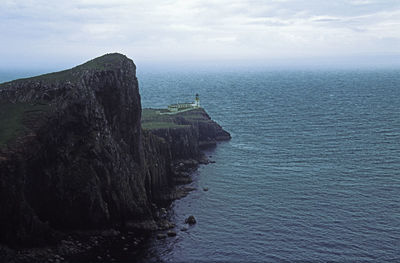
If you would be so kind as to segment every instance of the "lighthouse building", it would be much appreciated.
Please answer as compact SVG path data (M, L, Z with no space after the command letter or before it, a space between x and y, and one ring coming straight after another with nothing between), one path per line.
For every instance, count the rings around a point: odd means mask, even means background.
M200 103L199 94L196 94L195 99L196 100L192 103L182 103L172 104L168 106L168 110L171 112L176 112L184 110L192 109L196 108L200 108Z

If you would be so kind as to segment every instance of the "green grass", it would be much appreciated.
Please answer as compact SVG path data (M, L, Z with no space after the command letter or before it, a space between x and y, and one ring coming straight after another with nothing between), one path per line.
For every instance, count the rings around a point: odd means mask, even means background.
M143 109L142 112L142 128L148 130L160 129L171 128L185 128L189 126L187 125L180 125L175 123L174 120L175 119L177 115L163 115L159 113L167 110L159 109Z
M121 54L117 53L113 53L111 54L107 54L89 61L77 67L77 68L89 70L105 70L116 65L122 60L127 59L127 57Z
M0 147L4 146L11 140L15 138L22 132L27 128L24 124L24 118L29 117L34 118L35 114L39 114L44 111L47 110L48 106L39 104L35 105L30 104L26 103L4 103L0 105Z
M128 58L122 54L114 53L111 54L107 54L89 61L83 64L70 69L52 73L42 75L29 78L20 79L0 84L0 87L13 82L15 83L29 81L43 81L49 83L70 81L73 82L79 79L80 74L86 70L93 71L100 71L104 70L111 69L121 61Z
M173 115L164 115L159 113L163 111L159 109L143 109L142 112L142 123L147 122L173 122L174 118Z

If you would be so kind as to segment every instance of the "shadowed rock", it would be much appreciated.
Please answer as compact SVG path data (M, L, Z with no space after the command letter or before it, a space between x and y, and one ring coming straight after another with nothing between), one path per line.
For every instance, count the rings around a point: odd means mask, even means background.
M168 236L171 237L178 235L177 234L175 231L171 230L170 229L167 233Z
M194 216L192 215L190 216L189 217L185 219L185 223L189 224L190 225L196 224L196 220Z

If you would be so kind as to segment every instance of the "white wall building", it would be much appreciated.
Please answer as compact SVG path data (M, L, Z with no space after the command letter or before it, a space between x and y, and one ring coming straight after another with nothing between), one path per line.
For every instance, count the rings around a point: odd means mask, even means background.
M172 104L168 106L168 110L171 112L177 112L183 110L194 108L198 108L200 107L200 103L199 94L196 94L195 101L192 103L182 103Z

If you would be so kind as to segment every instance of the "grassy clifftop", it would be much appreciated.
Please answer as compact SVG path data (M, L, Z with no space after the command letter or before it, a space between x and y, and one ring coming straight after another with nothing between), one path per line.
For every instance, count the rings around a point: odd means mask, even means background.
M24 131L35 125L38 116L50 107L36 102L43 101L41 97L57 93L57 85L51 85L55 83L61 83L60 87L65 83L69 82L73 83L78 81L88 72L104 71L125 68L120 65L125 65L127 60L132 61L125 56L117 53L107 54L70 69L62 71L42 75L29 78L20 79L0 84L0 147L2 147L11 140L17 137ZM35 93L39 99L32 100L24 98L31 96ZM9 93L12 93L14 97L10 99ZM20 101L32 101L29 103ZM22 99L18 98L19 95Z
M78 79L82 72L89 71L99 71L116 68L127 58L126 56L118 53L110 53L112 54L107 54L89 61L85 63L67 70L45 74L29 78L25 78L12 81L0 84L0 88L6 84L22 82L29 81L37 81L50 83L68 81L72 82Z
M195 109L188 111L180 113L174 114L161 114L168 112L168 110L162 109L142 109L142 128L146 130L153 130L167 128L185 128L191 125L181 124L176 119L183 116L186 120L194 120L199 114L199 110Z

